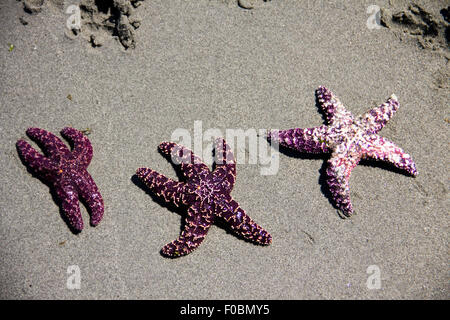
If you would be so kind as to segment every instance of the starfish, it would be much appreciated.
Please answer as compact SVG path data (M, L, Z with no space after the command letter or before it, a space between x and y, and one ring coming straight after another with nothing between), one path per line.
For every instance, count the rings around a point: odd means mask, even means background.
M352 169L363 159L369 158L388 162L414 176L418 174L415 164L410 156L392 142L382 137L377 134L386 124L399 107L399 102L394 94L383 104L356 118L349 112L332 92L321 85L316 92L318 102L325 115L327 125L303 129L298 128L281 131L274 130L268 133L268 139L283 146L302 152L311 153L331 153L326 172L327 183L336 207L347 217L352 215L354 211L350 199L349 181Z
M28 136L42 147L46 155L45 156L36 151L30 144L23 140L18 140L17 145L18 151L25 164L39 177L46 182L48 182L50 187L54 190L70 226L77 232L83 230L83 222L79 206L79 196L84 200L90 210L91 218L91 223L94 227L101 221L104 210L104 204L100 193L93 179L87 171L87 168L92 158L93 150L90 141L82 132L72 128L66 127L61 132L62 136L74 144L73 150L71 150L55 135L45 130L37 128L29 128L26 132Z
M189 254L202 243L210 227L217 217L222 218L232 229L237 234L248 240L258 244L267 245L271 243L272 238L270 234L252 220L230 195L236 178L236 163L232 152L223 138L215 139L215 169L211 172L206 164L189 149L171 142L164 142L159 145L160 150L166 155L171 155L173 163L181 164L181 170L187 180L186 182L177 182L148 168L139 168L136 173L150 190L176 206L187 206L187 212L184 229L178 239L169 243L163 247L162 252L165 256L176 257Z

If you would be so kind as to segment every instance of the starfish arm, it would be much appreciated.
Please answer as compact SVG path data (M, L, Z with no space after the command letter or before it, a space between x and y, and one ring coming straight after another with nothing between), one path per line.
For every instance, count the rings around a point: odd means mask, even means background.
M172 161L177 164L181 164L181 169L183 173L187 178L191 178L195 175L206 175L210 172L208 167L203 163L201 159L197 156L189 149L172 142L162 142L159 146L160 150L165 154L171 156Z
M370 158L383 161L388 162L395 166L397 168L404 170L413 176L417 176L418 172L415 164L410 155L406 153L392 142L384 138L377 135L372 135L370 138L371 144L364 149L363 158Z
M349 154L342 154L335 152L328 162L328 166L326 170L327 180L328 186L334 201L338 209L342 211L344 215L349 216L353 215L353 208L350 199L349 181L352 169L359 163L361 157Z
M16 145L19 153L25 164L38 174L44 176L55 170L56 170L51 161L47 158L35 150L30 144L23 140L19 140Z
M283 146L296 150L300 152L313 153L329 153L330 151L326 144L326 134L327 126L319 126L319 127L303 129L298 128L280 131L274 130L269 133L269 139L273 142L278 143Z
M102 219L104 211L104 203L101 195L96 184L90 174L85 171L81 176L82 179L77 179L77 188L80 196L85 202L89 209L91 217L91 224L94 226L98 225L98 224Z
M139 168L136 173L140 180L144 182L148 188L158 195L163 197L166 202L170 202L178 206L183 203L186 204L183 199L184 191L184 183L175 181L159 173L148 168Z
M203 241L213 221L213 217L211 212L206 212L197 205L195 203L193 206L189 207L185 221L185 227L178 239L169 243L162 248L162 253L167 256L176 257L186 255L196 249Z
M245 212L234 199L222 205L217 205L216 210L216 215L224 219L228 223L230 224L232 230L237 234L250 241L255 242L259 244L266 245L270 244L272 240L272 236L263 228L254 222Z
M42 129L38 128L29 128L26 132L29 137L33 140L37 142L44 150L46 152L52 157L58 155L71 153L70 152L69 148L56 136L52 133Z
M65 183L56 187L55 190L58 198L61 204L62 211L63 211L71 227L77 231L81 231L83 228L83 222L79 206L78 194L77 191L73 185L69 183Z
M336 118L345 119L347 118L350 123L353 117L350 112L346 110L344 106L340 101L330 90L323 86L320 86L316 91L316 95L318 103L320 107L325 115L327 124L332 124Z
M91 144L88 138L81 132L73 128L67 127L60 132L64 137L73 143L74 147L72 151L72 154L75 158L80 159L80 164L86 168L87 168L92 159L93 153L93 149Z
M372 134L379 132L386 124L395 113L399 107L399 103L396 96L393 94L386 102L377 107L372 109L365 114L361 116L362 123L367 133Z
M216 166L213 172L213 180L218 183L226 190L231 191L234 185L236 178L236 162L231 149L224 139L220 138L215 140L215 145L216 161L215 159Z

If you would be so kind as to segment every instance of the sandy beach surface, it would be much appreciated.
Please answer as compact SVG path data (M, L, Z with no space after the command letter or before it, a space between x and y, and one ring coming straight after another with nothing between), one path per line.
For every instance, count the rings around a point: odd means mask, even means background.
M406 1L282 1L158 0L144 1L119 23L108 25L108 7L98 8L98 14L82 10L81 30L68 30L67 22L73 12L66 13L70 5L80 1L38 1L25 13L23 1L7 0L0 2L0 141L2 177L0 187L0 298L5 299L449 299L449 108L448 21L448 1L415 1L409 8ZM401 107L379 134L394 142L412 156L420 173L415 179L370 160L354 168L349 184L356 216L342 220L331 203L321 179L328 155L316 156L280 154L279 170L274 175L260 175L261 164L242 163L237 166L237 179L232 195L253 219L273 235L271 246L258 246L240 239L221 225L212 226L203 244L193 253L173 260L162 256L159 249L178 237L183 217L154 200L133 178L138 167L149 167L177 180L173 167L157 150L158 143L169 140L176 129L185 129L193 135L195 123L201 123L202 130L218 129L225 134L227 129L282 129L320 126L324 121L315 103L314 90L322 84L332 90L355 116L382 103L395 92ZM31 175L20 159L15 145L30 127L39 127L57 134L66 126L88 131L95 154L88 170L100 189L105 203L105 216L97 227L90 226L87 209L81 205L85 228L80 234L71 233L47 185ZM80 272L80 289L71 287L72 265ZM379 276L379 289L370 285L373 276ZM115 9L115 19L126 14Z

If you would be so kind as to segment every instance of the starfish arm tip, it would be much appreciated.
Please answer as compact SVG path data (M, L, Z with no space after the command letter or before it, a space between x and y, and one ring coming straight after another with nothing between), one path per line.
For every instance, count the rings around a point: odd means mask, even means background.
M24 148L28 143L24 140L23 139L19 139L16 143L16 146L20 149Z
M266 238L260 243L263 245L268 245L272 244L273 238L271 234L267 232Z
M91 225L95 227L96 226L99 224L102 219L101 218L99 219L91 219Z
M36 174L47 173L53 170L54 166L52 162L45 156L32 147L29 143L21 139L16 142L16 147L20 158L27 167L33 170Z
M351 218L354 214L355 216L355 213L353 209L352 208L350 209L343 209L341 208L338 210L341 214L342 212L343 217L341 218Z
M40 130L42 130L36 127L29 127L26 131L26 133L27 135L31 135L37 131Z
M142 178L144 174L148 169L149 168L140 167L142 168L138 168L136 171L136 175L140 178Z
M324 95L329 96L327 95L332 95L332 93L326 86L322 85L320 85L316 90L316 94L319 96L324 97Z
M187 255L196 249L196 247L191 248L189 247L184 243L179 242L178 240L175 240L165 245L160 251L162 255L171 258L175 258Z
M60 132L60 133L65 134L71 131L73 128L69 127L64 127Z
M170 142L164 141L162 141L159 145L159 146L157 147L162 148Z
M266 246L270 245L272 242L272 235L263 228L259 226L258 227L259 230L257 236L255 237L255 241L256 243L261 245Z
M273 143L279 142L279 140L280 130L272 129L271 129L266 132L266 139L271 142L275 142Z
M38 140L39 142L43 142L40 140L46 136L45 140L50 139L59 139L51 133L46 130L36 127L29 127L26 131L27 136L31 137L30 138Z
M173 148L179 146L175 143L167 141L162 141L158 146L158 147L162 152L167 153L171 152Z

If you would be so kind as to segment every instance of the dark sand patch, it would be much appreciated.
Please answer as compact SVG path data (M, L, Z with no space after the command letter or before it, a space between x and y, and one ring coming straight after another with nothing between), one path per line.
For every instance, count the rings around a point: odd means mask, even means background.
M449 7L440 2L429 3L418 1L411 2L409 1L389 1L389 5L381 10L381 24L386 27L394 31L401 39L408 38L416 39L419 45L424 49L439 50L449 49L450 42Z
M47 1L43 0L23 0L24 11L30 14L35 14L40 12L46 3L49 3L49 5L62 9L64 5L64 0L51 0Z
M118 37L119 41L126 49L135 47L136 43L134 30L139 28L141 21L136 14L134 9L140 5L142 0L111 0L107 1L87 0L82 0L80 5L82 22L81 33L86 37L93 47L102 46L107 35Z
M139 7L143 0L82 0L79 5L81 22L80 26L74 26L70 31L69 38L80 35L85 39L94 47L98 47L103 45L108 37L116 37L125 49L134 48L136 44L135 37L135 30L140 27L141 21L134 9ZM60 10L64 10L65 6L70 4L62 0L23 0L24 11L30 14L35 14L40 12L47 5L55 7Z
M79 5L81 22L80 26L74 26L67 32L67 36L72 39L80 35L90 43L92 47L99 47L105 44L108 38L113 37L117 39L122 44L125 49L136 47L135 32L141 24L141 19L136 13L136 8L139 7L144 0L80 0ZM46 6L50 6L62 11L67 9L70 4L69 1L61 0L22 0L25 12L29 14L36 14L42 11ZM260 7L272 0L221 0L224 4L236 6L248 10ZM21 18L21 23L25 25L28 24L25 18Z

